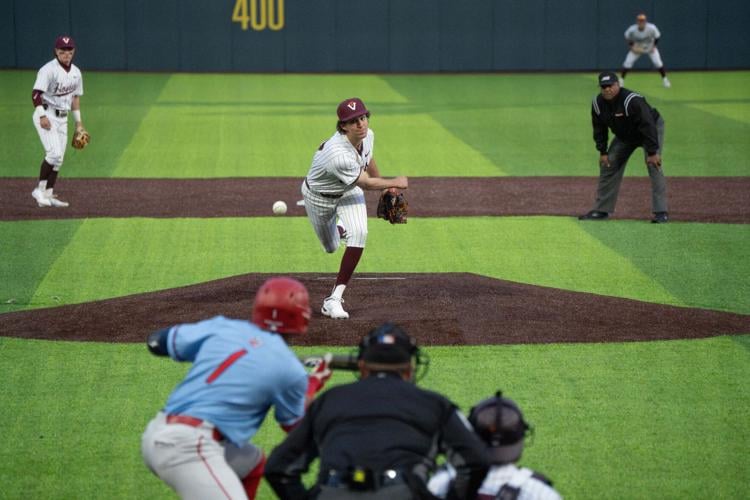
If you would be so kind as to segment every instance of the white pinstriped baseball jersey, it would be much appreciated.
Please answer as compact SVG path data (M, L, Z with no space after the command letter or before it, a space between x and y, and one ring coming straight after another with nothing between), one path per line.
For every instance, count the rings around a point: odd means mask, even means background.
M651 23L646 23L644 30L640 31L637 24L631 25L625 32L625 38L628 42L632 42L645 52L650 51L654 46L655 40L661 37L661 33L655 25Z
M83 95L83 82L81 73L78 67L72 64L67 72L56 58L43 65L38 72L36 80L33 87L34 91L41 91L44 103L56 109L70 111L73 97Z
M367 135L362 144L361 153L350 143L346 135L337 132L328 140L322 144L314 156L307 178L310 189L318 193L337 194L342 194L353 188L363 169L365 169L373 156L374 142L374 134L372 130L368 130Z

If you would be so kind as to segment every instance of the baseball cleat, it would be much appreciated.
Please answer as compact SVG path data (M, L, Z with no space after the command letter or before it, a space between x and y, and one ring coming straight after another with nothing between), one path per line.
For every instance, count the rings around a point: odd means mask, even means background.
M299 200L296 203L297 206L305 206L305 200L303 199Z
M669 88L671 87L671 83L667 77L664 77L663 80L663 85L665 88Z
M31 195L37 202L39 207L48 207L52 206L51 201L46 197L44 192L41 189L37 188L32 191Z
M58 199L56 195L50 195L47 199L50 203L52 207L68 207L69 203Z
M578 217L579 220L604 220L608 219L609 215L607 212L595 211L591 211L587 213Z
M349 319L349 314L342 308L343 299L339 299L334 297L327 297L324 301L321 311L322 314L333 319Z
M650 221L657 224L661 223L667 223L669 219L668 218L668 213L666 212L655 212L653 219Z

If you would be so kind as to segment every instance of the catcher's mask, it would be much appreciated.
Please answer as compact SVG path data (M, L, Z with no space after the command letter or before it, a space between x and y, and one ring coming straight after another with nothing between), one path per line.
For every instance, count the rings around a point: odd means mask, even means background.
M411 363L413 358L413 380L417 381L422 379L426 374L429 364L429 356L417 346L416 340L395 324L388 322L373 329L363 338L358 347L357 359L372 364L401 366Z
M252 322L261 328L265 330L281 334L303 334L307 332L311 311L308 291L302 283L294 279L285 277L278 277L270 279L263 283L256 294L253 305Z
M501 391L497 391L495 396L481 401L471 409L468 419L475 431L489 446L488 455L492 464L503 464L514 463L520 459L523 449L524 440L528 433L533 431L532 427L524 420L522 412L515 402L507 398L503 398Z

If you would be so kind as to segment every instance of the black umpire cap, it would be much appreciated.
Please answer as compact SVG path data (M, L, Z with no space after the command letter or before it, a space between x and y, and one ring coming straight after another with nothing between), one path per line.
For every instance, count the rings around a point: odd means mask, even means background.
M598 78L598 82L600 87L606 87L618 82L618 77L614 72L610 71L604 71L599 74Z
M418 350L415 340L411 337L402 329L398 326L392 323L386 323L368 332L370 333L360 341L358 358L366 362L382 364L389 364L400 365L409 363Z

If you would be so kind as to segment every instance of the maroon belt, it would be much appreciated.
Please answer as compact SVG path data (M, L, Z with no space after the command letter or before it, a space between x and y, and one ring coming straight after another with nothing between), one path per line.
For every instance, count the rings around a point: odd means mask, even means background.
M172 414L166 416L166 424L180 424L187 425L193 427L200 427L204 422L204 420L193 417L186 415L182 415ZM225 438L218 429L214 427L212 432L212 436L214 440L219 441L223 441Z

